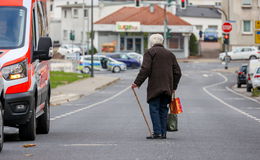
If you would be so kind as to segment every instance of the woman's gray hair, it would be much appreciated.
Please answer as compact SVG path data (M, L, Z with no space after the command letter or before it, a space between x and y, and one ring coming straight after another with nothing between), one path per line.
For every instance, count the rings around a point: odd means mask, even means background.
M162 35L160 34L152 34L149 39L149 48L153 47L155 44L163 44L164 39Z

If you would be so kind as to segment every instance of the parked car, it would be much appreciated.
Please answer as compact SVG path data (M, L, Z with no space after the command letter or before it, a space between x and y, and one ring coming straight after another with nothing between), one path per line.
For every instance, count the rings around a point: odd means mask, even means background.
M66 44L64 44L60 46L57 52L63 55L70 54L76 52L80 52L81 53L82 52L80 47L76 46L78 45Z
M238 72L237 70L237 87L240 88L241 88L242 83L243 84L246 84L246 80L247 68L248 65L247 64L243 64L243 66L242 64L240 68Z
M131 59L132 58L136 60L141 64L142 64L143 60L143 55L140 54L135 52L129 52L125 54L127 54L127 57L128 55Z
M2 0L0 4L0 13L1 21L8 29L7 35L13 40L0 38L0 49L1 57L0 66L1 76L3 80L4 87L2 95L0 98L3 106L4 106L4 125L19 128L19 136L21 140L35 140L37 130L37 133L46 134L49 132L50 122L50 95L51 91L50 84L50 68L48 60L52 59L52 41L47 32L48 31L46 9L46 1L38 0L14 1L8 3ZM33 33L40 33L38 34L31 34Z
M259 52L257 47L238 47L233 50L229 52L227 52L227 57L231 60L248 60L260 58L260 52ZM225 51L224 53L220 53L219 55L219 59L223 61L224 61L226 55Z
M252 86L253 88L252 83L252 79L255 72L258 67L260 67L260 59L255 59L257 60L250 60L248 65L247 72L247 78L246 76L247 80L247 92L251 92Z
M209 28L205 30L204 33L204 39L205 43L207 41L212 41L217 42L218 40L218 33L216 29L211 29Z
M132 58L131 58L125 53L108 53L107 56L112 58L118 61L122 62L126 64L128 68L134 68L132 69L139 68L141 64L136 60Z
M0 100L0 152L2 151L4 140L4 129L3 116L3 112L4 114L3 110L4 108L2 103ZM1 76L0 81L0 94L1 98L3 96L2 94L4 91L3 80Z
M252 79L252 82L253 88L257 88L260 89L260 68L259 66L256 70L256 71Z
M106 69L111 71L114 73L118 73L118 72L127 70L127 68L125 64L116 60L113 59L109 57L107 57L103 55L94 55L93 58L94 70L102 70ZM87 55L85 56L81 56L78 67L78 70L82 72L83 73L90 73L91 69L91 55Z

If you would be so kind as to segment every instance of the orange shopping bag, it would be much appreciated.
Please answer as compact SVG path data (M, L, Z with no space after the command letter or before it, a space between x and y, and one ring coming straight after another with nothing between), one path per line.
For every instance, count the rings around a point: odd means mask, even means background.
M173 114L179 114L183 112L182 107L180 100L180 98L172 98L172 100L169 106L170 106L170 113Z

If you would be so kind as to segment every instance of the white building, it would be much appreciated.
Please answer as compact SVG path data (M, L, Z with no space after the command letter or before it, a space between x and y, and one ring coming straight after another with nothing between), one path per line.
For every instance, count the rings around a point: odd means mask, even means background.
M189 5L206 5L217 6L221 6L221 4L222 0L187 0Z
M194 26L194 33L198 38L199 36L199 31L205 31L205 29L210 28L215 29L219 32L218 33L219 38L222 34L222 27L221 29L222 23L221 14L217 9L211 8L205 8L197 6L189 5L191 6L187 6L186 9L183 10L179 8L177 8L177 12L176 15L180 17Z

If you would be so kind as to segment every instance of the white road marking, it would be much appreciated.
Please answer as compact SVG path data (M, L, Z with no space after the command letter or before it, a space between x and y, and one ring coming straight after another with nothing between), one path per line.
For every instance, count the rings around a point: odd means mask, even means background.
M248 99L257 103L260 104L260 102L257 100L253 98L248 97L242 94L236 92L228 87L224 87L227 88L225 89L235 94L243 97L244 98Z
M75 110L61 115L54 117L50 119L52 121L66 117L71 115L82 111L85 110L92 108L99 105L107 102L111 100L112 100L125 92L130 89L130 86L128 87L114 95L113 96L106 99L97 103L92 104L88 106L84 107L80 109Z
M117 146L117 144L67 144L63 146L68 147L97 147L112 146Z
M210 77L206 74L203 74L203 77Z
M224 81L214 84L203 87L203 90L209 95L221 103L233 110L236 111L241 114L254 120L260 123L260 119L259 119L256 117L252 115L237 108L227 103L221 99L209 92L207 89L213 87L226 83L228 81L227 77L226 77L220 73L217 74L222 77L223 79L224 77Z

